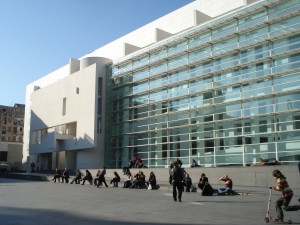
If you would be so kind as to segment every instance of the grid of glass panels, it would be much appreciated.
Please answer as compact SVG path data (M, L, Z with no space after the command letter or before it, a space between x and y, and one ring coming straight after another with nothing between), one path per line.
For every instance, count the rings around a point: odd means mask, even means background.
M196 34L188 37L184 34L174 38L174 44L142 53L139 58L135 53L135 59L113 66L113 76L119 75L110 87L112 102L110 117L112 134L108 147L111 156L107 164L113 167L126 166L128 159L132 159L134 154L138 153L148 167L167 167L170 161L180 157L185 165L189 166L193 158L202 166L246 165L256 163L260 157L266 160L278 160L285 165L300 160L300 35L300 2L296 0L290 1L266 1L272 3L269 8L261 7L249 12L248 8L239 12L239 17L234 16L224 24L209 31L196 28L186 32L191 33L197 30Z

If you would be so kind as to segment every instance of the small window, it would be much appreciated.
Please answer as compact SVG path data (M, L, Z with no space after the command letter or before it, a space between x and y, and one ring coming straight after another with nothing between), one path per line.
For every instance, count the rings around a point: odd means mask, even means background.
M66 115L66 98L63 98L63 103L62 114L63 116Z

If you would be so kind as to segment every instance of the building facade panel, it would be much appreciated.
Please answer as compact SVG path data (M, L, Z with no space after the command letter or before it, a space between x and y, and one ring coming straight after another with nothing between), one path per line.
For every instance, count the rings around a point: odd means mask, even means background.
M167 167L169 162L179 157L188 166L193 158L204 166L245 165L256 163L261 158L269 160L278 160L284 163L299 161L299 132L297 127L299 116L299 75L300 63L299 35L300 2L292 1L263 1L227 14L226 20L222 17L214 19L210 23L198 26L168 39L162 48L159 44L151 46L152 50L136 53L132 60L128 57L123 61L119 60L114 63L113 74L119 81L113 92L112 149L119 158L112 159L112 164L122 164L136 153L141 156L148 167ZM122 163L113 162L122 159Z

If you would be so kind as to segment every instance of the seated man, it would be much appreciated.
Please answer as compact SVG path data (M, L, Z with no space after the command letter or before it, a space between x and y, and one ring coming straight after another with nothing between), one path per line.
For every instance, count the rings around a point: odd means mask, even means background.
M85 183L85 181L87 181L92 185L93 178L89 170L86 170L86 175L83 177L82 181L82 185L86 184Z
M233 182L232 181L229 177L228 175L224 175L223 177L219 178L220 180L225 182L224 187L225 188L219 188L218 191L218 195L232 195L233 192L232 191Z
M75 176L72 181L71 183L72 185L75 181L75 184L80 184L80 183L82 176L82 175L79 169L77 169L76 172Z
M60 183L61 173L56 167L56 170L53 178L52 181L56 182L56 179L58 179L58 183L59 181Z
M64 179L67 184L69 181L70 175L69 177L69 172L65 167L65 170L63 172L62 179L62 183L64 183Z

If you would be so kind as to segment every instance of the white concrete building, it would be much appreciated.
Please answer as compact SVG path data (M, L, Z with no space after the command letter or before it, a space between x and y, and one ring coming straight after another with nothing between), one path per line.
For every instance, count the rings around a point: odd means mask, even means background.
M164 83L164 79L182 73L183 68L188 68L184 75L185 79L178 79L177 84L186 84L180 87L189 91L190 79L197 63L208 63L216 72L209 71L203 75L212 79L229 68L218 70L216 65L226 61L225 57L245 57L240 52L253 47L255 43L244 44L248 31L250 40L257 37L252 35L258 28L267 30L256 32L268 33L269 37L257 40L258 44L267 42L268 52L271 45L278 37L271 39L271 29L276 28L278 18L286 20L297 16L298 3L294 1L266 0L259 1L251 0L197 0L144 26L78 59L71 59L69 64L43 77L27 86L24 136L23 163L28 166L32 160L43 169L66 168L99 168L103 166L114 167L124 166L134 153L139 153L148 167L166 167L169 161L179 156L184 158L184 163L189 164L193 158L207 166L227 165L231 163L244 165L248 162L255 162L259 151L243 132L242 138L236 137L239 148L233 148L229 142L228 146L229 152L237 154L239 159L231 158L222 153L222 162L217 163L219 144L224 151L224 140L220 140L220 136L202 137L201 133L196 139L192 136L194 123L190 115L188 121L189 127L186 134L189 138L185 140L179 138L175 142L172 138L171 116L173 112L168 108L153 116L157 121L153 123L151 109L153 93L160 93L161 89L157 89L157 82ZM134 96L145 97L146 92L148 105L136 106L130 104L136 100ZM270 151L264 153L270 158L280 159L278 150ZM209 49L208 57L204 59L195 50L203 51ZM156 105L175 105L172 101L162 103L163 99L158 99ZM209 96L216 96L219 92L212 86L209 90ZM170 122L165 128L154 125L166 120ZM165 133L152 138L153 131ZM235 65L234 72L244 64L239 60L239 65ZM289 30L283 30L285 36L292 35ZM216 115L213 120L209 119L208 123L217 123ZM176 96L178 101L184 98L186 94ZM211 110L219 103L209 103ZM133 107L138 114L131 117ZM205 110L199 102L198 111ZM251 153L247 152L248 145L252 146ZM136 131L147 125L147 130ZM239 46L233 46L232 44L244 43ZM289 9L290 17L284 11ZM167 111L169 118L163 118ZM192 107L183 110L196 110ZM166 65L167 71L161 71ZM175 126L187 126L179 123ZM264 60L271 60L267 55ZM167 87L174 87L174 82ZM244 101L253 101L252 98ZM295 153L299 155L298 148ZM201 144L197 145L195 140Z

